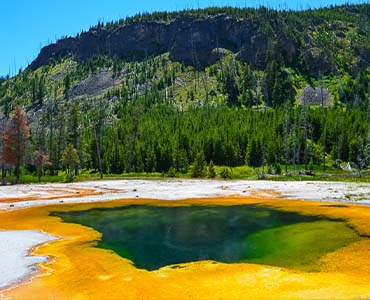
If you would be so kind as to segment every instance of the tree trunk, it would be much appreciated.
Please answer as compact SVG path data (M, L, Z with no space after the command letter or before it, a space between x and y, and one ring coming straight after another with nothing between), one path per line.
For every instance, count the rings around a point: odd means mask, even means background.
M39 169L38 174L38 182L41 183L41 173Z
M2 185L6 185L6 169L4 164L2 164Z
M19 184L20 180L20 167L18 164L15 169L16 182L14 183Z
M96 148L98 159L98 166L101 180L102 178L103 180L103 174L102 167L101 156L100 147L97 134L96 127L94 124L94 133L96 144Z
M53 159L53 141L54 135L53 118L52 113L50 113L50 120L49 127L50 131L49 142L49 150L50 160L52 163ZM54 167L50 168L52 177L54 174Z

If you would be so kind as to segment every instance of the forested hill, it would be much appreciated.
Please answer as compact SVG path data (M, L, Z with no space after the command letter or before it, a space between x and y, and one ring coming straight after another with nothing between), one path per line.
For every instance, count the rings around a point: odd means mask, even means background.
M96 96L122 84L142 92L144 81L146 89L150 88L162 93L168 88L173 92L170 96L177 102L188 100L207 100L216 95L224 96L228 104L250 106L256 105L279 106L286 100L292 101L307 85L318 86L318 82L330 91L330 103L349 102L355 98L353 93L364 95L362 82L370 65L370 4L348 5L301 11L277 11L262 7L258 9L214 8L166 13L142 14L115 22L101 23L74 37L63 38L45 47L27 69L12 80L14 88L3 87L0 91L0 99L3 103L8 101L8 94L22 102L27 98L33 102L43 102L51 93L51 84L60 91L67 89L70 96ZM196 72L205 91L198 91L188 83ZM286 90L283 95L279 89Z
M223 8L142 14L115 22L101 23L74 37L63 38L43 48L31 65L12 78L0 78L0 100L1 132L5 127L18 105L26 111L31 133L24 161L31 172L34 152L47 154L51 162L49 167L51 173L60 170L63 151L70 145L77 150L79 162L75 169L100 170L106 173L168 171L171 167L178 171L186 172L198 153L203 153L207 162L231 166L247 164L253 166L284 164L321 164L329 161L338 166L338 162L349 161L364 169L370 154L369 114L370 48L370 4L340 6L301 11L278 11L262 7L258 9ZM13 167L3 161L3 166Z

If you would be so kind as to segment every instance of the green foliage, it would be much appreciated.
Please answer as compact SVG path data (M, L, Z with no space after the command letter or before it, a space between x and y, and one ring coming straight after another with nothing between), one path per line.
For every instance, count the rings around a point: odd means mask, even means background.
M66 99L70 98L69 97L69 90L71 86L71 79L69 74L67 74L64 78L64 92L63 92Z
M314 164L312 159L311 159L308 165L308 170L309 170L311 174L313 174L314 168Z
M274 167L275 171L275 174L278 175L282 174L282 170L281 165L280 163L275 163Z
M206 166L207 166L204 154L203 152L198 152L193 163L192 172L191 176L195 178L199 178L207 176L206 175Z
M80 161L77 150L74 148L72 144L68 144L64 151L63 152L61 158L61 165L67 168L67 180L72 182L74 178L76 174L75 175L74 169L79 163L80 165Z
M233 177L233 175L232 171L229 167L226 167L222 168L222 169L220 173L221 178L226 179L232 179Z
M172 178L176 177L176 171L174 167L172 165L168 171L167 175L168 177L172 177Z
M262 146L259 140L255 138L253 139L248 144L248 146L246 156L246 163L250 166L254 167L258 167L262 166Z
M208 178L212 178L212 179L216 177L216 173L213 161L211 160L208 166L208 171L207 176Z

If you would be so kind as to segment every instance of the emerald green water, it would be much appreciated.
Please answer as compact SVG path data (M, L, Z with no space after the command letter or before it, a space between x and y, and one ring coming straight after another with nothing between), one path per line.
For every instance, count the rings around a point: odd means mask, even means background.
M85 211L61 212L56 212L51 215L59 216L66 222L81 224L93 228L102 233L102 237L97 246L102 248L111 249L121 256L129 259L139 268L150 270L155 270L168 265L205 260L211 260L228 263L243 262L249 262L286 267L310 271L314 271L319 269L318 261L321 256L361 238L343 222L247 205L233 206L203 206L165 207L136 205L109 209L93 209Z

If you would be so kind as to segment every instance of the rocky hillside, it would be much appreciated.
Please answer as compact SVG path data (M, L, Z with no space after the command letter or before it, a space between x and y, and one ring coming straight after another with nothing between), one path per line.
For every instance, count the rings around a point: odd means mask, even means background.
M265 68L272 51L278 52L286 66L297 66L312 76L337 71L344 65L348 68L352 67L356 70L368 65L370 57L370 50L365 42L369 40L369 29L370 5L360 5L358 6L348 6L301 12L279 12L262 8L258 10L220 9L214 9L166 14L159 14L139 16L118 23L101 24L73 38L69 37L45 47L30 67L34 70L70 54L76 60L83 61L98 55L132 60L143 59L168 52L171 60L181 62L198 68L214 64L228 50L235 54L237 59L259 69Z

